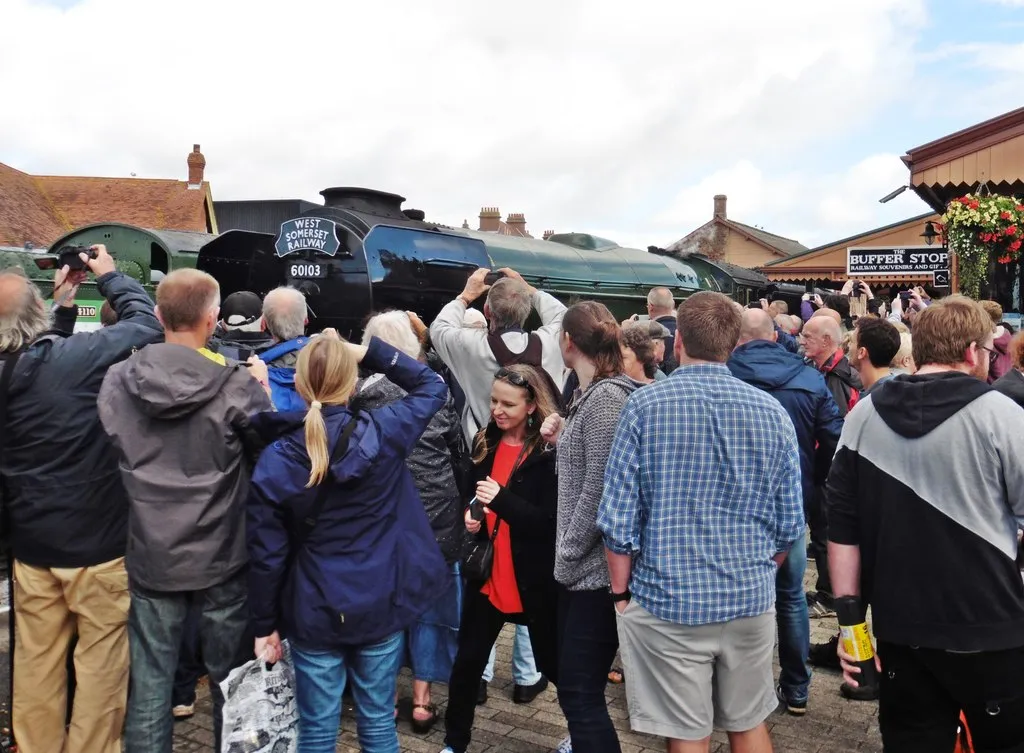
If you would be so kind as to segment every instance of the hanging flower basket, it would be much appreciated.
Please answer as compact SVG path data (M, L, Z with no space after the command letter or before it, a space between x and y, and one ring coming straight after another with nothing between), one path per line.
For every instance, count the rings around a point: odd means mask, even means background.
M946 238L950 251L958 257L960 289L962 293L973 298L978 298L981 284L988 272L989 263L992 259L1001 264L1009 264L1019 260L1024 239L1024 203L1018 198L994 195L984 196L970 194L950 202L942 219L945 226Z

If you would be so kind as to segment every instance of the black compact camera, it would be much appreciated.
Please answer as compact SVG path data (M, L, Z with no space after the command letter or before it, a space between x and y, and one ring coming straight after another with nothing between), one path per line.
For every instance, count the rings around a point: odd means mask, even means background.
M221 343L216 349L216 352L228 359L244 363L252 356L255 355L255 351L251 348L240 346Z
M505 274L502 272L490 272L485 276L484 281L488 286L495 284L499 280L504 278Z
M68 266L70 271L82 271L87 269L85 262L81 259L80 254L85 254L91 259L97 258L97 253L93 247L81 245L76 245L72 246L65 246L58 250L57 257L57 268L61 270L64 266Z

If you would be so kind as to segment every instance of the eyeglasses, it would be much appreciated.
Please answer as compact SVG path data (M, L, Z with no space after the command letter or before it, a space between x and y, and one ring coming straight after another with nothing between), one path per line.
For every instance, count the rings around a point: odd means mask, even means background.
M520 373L504 367L495 372L495 378L506 381L514 386L527 389L532 395L533 389L528 380Z

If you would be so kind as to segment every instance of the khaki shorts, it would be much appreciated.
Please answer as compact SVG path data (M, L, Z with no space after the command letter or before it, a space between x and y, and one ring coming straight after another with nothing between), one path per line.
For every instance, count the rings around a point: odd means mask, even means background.
M775 624L774 610L759 616L704 626L688 626L664 621L654 616L632 601L618 618L620 648L625 671L627 699L632 730L678 740L703 740L716 728L729 732L749 731L762 723L778 706L773 679Z

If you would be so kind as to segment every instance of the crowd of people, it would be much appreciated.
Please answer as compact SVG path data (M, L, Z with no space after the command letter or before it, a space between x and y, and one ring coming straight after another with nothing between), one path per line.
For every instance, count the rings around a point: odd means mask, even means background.
M962 713L979 751L1014 751L1024 744L1024 590L1019 549L1024 516L1024 475L1012 452L1024 438L1024 334L1014 334L997 304L956 296L932 300L919 289L853 316L850 302L874 299L868 286L852 280L833 297L804 296L798 316L782 301L759 301L745 308L720 293L697 292L677 306L667 288L650 290L646 314L619 322L602 302L562 303L506 268L492 285L481 268L428 325L415 312L381 311L368 318L359 345L330 330L308 335L305 298L291 288L221 297L217 281L197 269L174 270L159 283L154 301L98 246L82 258L109 304L99 331L74 334L75 296L86 272L58 270L52 308L18 270L0 270L0 476L14 571L13 728L21 751L170 752L174 720L193 714L196 679L209 675L217 750L223 733L221 680L246 660L292 661L302 753L335 751L343 693L351 693L360 748L371 753L397 753L398 681L403 666L412 672L412 727L425 735L440 718L431 685L448 684L444 753L469 750L477 705L486 703L497 637L505 625L515 625L513 701L528 704L551 683L569 726L559 752L622 753L604 694L609 678L625 679L631 729L665 738L670 753L708 750L712 729L725 730L733 751L765 753L773 749L765 721L780 706L795 717L807 714L812 664L842 670L846 698L878 701L886 751L952 751ZM834 615L837 601L852 596L871 609L881 681L871 685L839 638L811 647L809 619ZM67 719L69 650L78 691ZM803 592L808 557L817 563L814 590Z

